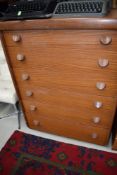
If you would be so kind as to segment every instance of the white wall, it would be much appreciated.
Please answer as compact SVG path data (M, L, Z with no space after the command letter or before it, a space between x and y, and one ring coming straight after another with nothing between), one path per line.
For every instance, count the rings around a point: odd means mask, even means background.
M0 41L0 79L5 80L11 80L11 78L7 63L5 57L4 52ZM0 82L0 84L1 84L1 83Z

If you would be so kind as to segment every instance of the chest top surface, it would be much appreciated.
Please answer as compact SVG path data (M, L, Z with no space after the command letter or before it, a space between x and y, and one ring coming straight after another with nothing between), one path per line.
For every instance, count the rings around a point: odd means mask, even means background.
M73 18L54 18L39 20L40 19L32 20L26 20L8 21L1 21L0 24L0 29L1 31L12 30L18 30L43 29L79 29L101 29L117 30L117 9L113 9L106 17L93 17Z

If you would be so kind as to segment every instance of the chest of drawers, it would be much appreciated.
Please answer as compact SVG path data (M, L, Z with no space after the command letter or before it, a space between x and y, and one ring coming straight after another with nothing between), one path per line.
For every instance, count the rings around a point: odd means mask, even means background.
M84 30L58 29L54 30L51 28L44 30L25 30L3 31L3 38L8 61L22 105L27 123L30 128L42 131L73 138L98 144L103 145L108 143L116 108L117 84L117 30Z

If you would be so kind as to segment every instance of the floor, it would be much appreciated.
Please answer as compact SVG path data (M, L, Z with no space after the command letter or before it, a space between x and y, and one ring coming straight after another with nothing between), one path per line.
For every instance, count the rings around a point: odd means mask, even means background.
M111 140L110 138L109 144L105 146L101 146L93 144L87 143L88 142L83 142L76 140L63 137L57 136L50 134L49 134L42 132L36 131L29 128L27 126L25 122L25 120L22 114L21 119L21 128L20 130L26 133L28 133L39 136L46 138L47 138L60 141L67 143L73 144L75 145L79 145L83 146L97 149L101 150L105 150L105 151L117 153L116 151L112 151L111 148ZM1 149L12 134L15 130L18 130L18 128L17 115L16 114L2 119L0 119L0 149Z

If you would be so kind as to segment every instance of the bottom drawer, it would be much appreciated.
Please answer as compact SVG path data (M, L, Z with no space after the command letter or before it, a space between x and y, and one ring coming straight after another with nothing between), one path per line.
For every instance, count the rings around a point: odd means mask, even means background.
M63 136L71 138L73 138L84 141L91 142L97 144L104 145L108 143L109 136L109 132L110 133L108 129L99 128L86 125L82 124L81 124L78 122L70 121L63 119L59 120L53 117L48 117L50 118L43 116L36 116L29 113L27 113L26 116L28 124L29 127L33 129L46 132Z

